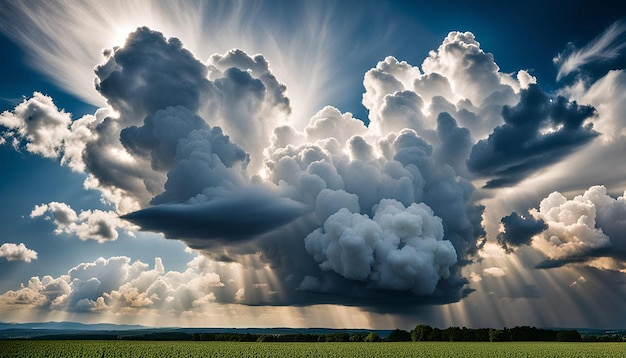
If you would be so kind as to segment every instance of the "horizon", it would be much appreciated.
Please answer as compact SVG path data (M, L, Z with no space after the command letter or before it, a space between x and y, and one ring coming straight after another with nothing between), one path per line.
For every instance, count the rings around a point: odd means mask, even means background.
M421 323L435 327L552 327L608 330L626 328L626 145L626 7L575 2L473 5L455 0L446 3L351 1L340 2L238 1L111 1L42 3L28 0L0 5L0 47L6 55L0 68L0 161L6 173L0 177L0 266L0 322L109 324L154 327L169 321L177 328L239 328L410 329Z
M96 326L101 325L118 326L122 327L127 326L133 326L152 329L204 329L217 330L221 329L232 330L252 330L256 329L265 330L278 330L282 329L293 330L314 330L319 329L323 330L370 331L392 331L396 329L411 331L414 327L404 329L399 327L395 328L370 328L348 327L289 327L285 326L257 327L230 327L226 326L222 327L200 326L148 326L136 324L120 324L107 322L89 323L66 321L25 322L4 322L0 321L0 325L15 325L46 324L75 324L87 326ZM621 331L626 330L626 328L599 328L577 327L539 327L529 326L540 329L564 330L591 331ZM479 327L449 326L445 327L439 326L431 326L434 328L444 329L454 327L473 329L490 329L515 328L513 327Z

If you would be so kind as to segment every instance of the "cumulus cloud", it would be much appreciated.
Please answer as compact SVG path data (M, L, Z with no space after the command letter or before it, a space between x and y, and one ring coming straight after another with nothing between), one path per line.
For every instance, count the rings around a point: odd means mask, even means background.
M555 259L574 258L591 254L594 250L611 246L610 238L604 234L601 228L596 228L596 205L584 196L577 196L571 200L567 200L561 193L555 192L540 202L539 216L546 221L548 227L534 243L536 247L550 258Z
M38 253L35 251L26 247L23 243L18 244L12 243L3 243L0 247L0 257L4 257L7 261L23 261L29 263L33 260L37 260Z
M2 141L9 141L16 149L20 148L22 142L25 142L25 147L28 152L40 155L47 158L57 158L63 149L63 143L66 138L70 136L70 131L68 128L71 122L71 115L62 110L60 112L57 107L53 102L51 97L35 92L31 98L25 99L15 107L14 111L6 111L0 114L0 125L8 128L1 135Z
M581 67L594 62L605 62L616 59L626 47L626 21L620 20L610 25L603 33L583 47L578 49L571 45L565 52L561 53L552 60L558 67L557 81L571 73L578 71Z
M383 133L408 128L413 129L426 138L432 136L437 124L437 118L441 113L446 112L459 122L461 126L470 130L472 138L482 139L503 121L501 113L503 105L513 105L519 100L519 91L537 80L526 71L521 69L515 77L510 74L500 72L493 55L484 51L472 33L450 32L438 49L430 52L420 68L398 60L393 57L388 57L366 73L364 81L365 93L363 97L363 104L369 111L370 129Z
M252 282L233 291L231 299L248 304L283 304L297 302L374 302L383 298L412 303L456 302L469 292L460 268L470 263L484 243L485 232L480 224L484 208L476 203L466 164L475 141L485 137L504 121L503 112L509 113L536 81L526 70L516 75L501 73L492 55L482 50L472 33L451 32L437 50L431 52L420 68L388 56L365 74L363 103L369 111L369 124L330 106L322 107L305 126L296 126L286 88L274 75L265 57L234 50L201 60L183 46L182 42L146 28L137 28L123 46L104 50L104 62L96 68L96 88L111 106L62 126L67 132L55 154L65 164L86 174L85 188L100 190L105 201L115 205L115 213L144 230L162 232L167 238L180 240L215 260L240 262L254 268L270 266L280 279L280 288L270 282ZM48 215L60 232L103 241L114 239L122 226L112 212L89 210L78 213L63 203L50 203L35 207L32 217ZM84 308L107 309L108 297L91 295ZM376 241L362 239L366 232L353 234L358 226L379 233ZM214 300L208 291L190 301L200 307ZM341 218L352 223L340 233L327 230ZM573 119L555 110L556 125L569 126ZM80 289L92 293L99 283L86 279ZM132 297L135 288L120 286L119 297ZM130 300L130 305L146 306L150 296ZM324 292L324 298L313 299L306 291ZM410 217L415 223L401 224ZM341 247L344 240L353 246ZM224 298L214 293L217 302ZM355 299L349 292L359 292Z
M482 176L496 177L487 183L487 187L511 186L522 180L529 174L558 161L598 135L588 121L597 114L592 106L579 105L560 96L553 100L536 85L530 85L528 89L522 90L520 102L514 106L503 106L502 113L505 123L497 127L489 137L480 141L473 146L467 163L469 170Z
M46 220L53 220L56 227L54 233L58 235L63 233L75 235L82 240L95 240L101 243L108 241L116 240L119 235L118 230L129 230L133 227L119 218L118 214L112 211L92 210L83 210L78 214L68 204L57 202L51 202L35 206L30 215L31 218L45 216Z
M549 260L542 263L538 267L555 267L574 262L580 262L597 267L608 269L613 269L618 266L611 264L612 259L622 260L626 253L626 243L623 239L623 233L626 228L626 203L625 196L614 198L608 195L605 186L595 186L569 200L562 193L554 192L542 200L538 210L533 209L529 212L533 218L519 219L516 213L502 220L512 222L514 226L522 226L514 230L526 231L519 243L528 244L542 252ZM541 229L528 239L528 227L532 227L533 231Z
M464 159L468 157L473 144L470 131L468 129L458 127L456 120L447 112L443 112L438 115L437 120L437 134L440 144L436 148L434 154L439 162L447 164L453 167L458 174L465 174L467 170Z
M471 32L451 32L436 51L431 51L422 65L426 73L438 73L448 78L455 79L449 84L454 92L463 94L464 98L470 100L473 104L478 106L495 91L513 91L502 83L502 77L491 53L486 53L480 48L480 44Z
M513 213L501 219L502 228L497 237L498 244L508 253L510 253L514 251L516 247L523 245L529 245L533 236L548 228L544 221L540 219L536 219L531 216L524 217L513 211Z
M321 228L308 235L304 242L307 250L321 266L322 270L332 270L346 278L361 281L370 281L374 287L398 290L409 290L418 295L425 295L433 293L440 278L447 279L450 275L449 267L456 263L456 252L450 242L443 239L443 228L440 218L436 217L426 205L413 204L407 208L397 201L382 199L373 218L343 209L329 217Z
M9 291L0 296L0 305L7 309L28 306L34 308L71 312L108 312L113 313L138 314L147 310L160 310L181 313L187 310L193 310L203 305L228 296L230 301L234 301L237 288L226 287L217 273L202 271L202 257L192 260L185 271L166 271L160 258L155 258L155 263L152 268L140 261L131 262L129 257L120 256L106 259L101 257L93 262L82 263L70 269L66 274L54 277L48 275L41 277L33 277L18 290Z

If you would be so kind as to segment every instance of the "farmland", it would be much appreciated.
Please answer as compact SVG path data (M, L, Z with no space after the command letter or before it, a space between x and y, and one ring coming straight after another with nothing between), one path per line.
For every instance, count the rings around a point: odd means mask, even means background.
M0 342L0 356L5 357L25 358L40 357L167 357L329 357L507 357L561 357L565 358L614 357L626 357L626 344L622 343L503 342L496 343L482 342L391 342L372 343L354 342L332 343L288 343L246 342L179 342L147 341L55 341L8 340Z

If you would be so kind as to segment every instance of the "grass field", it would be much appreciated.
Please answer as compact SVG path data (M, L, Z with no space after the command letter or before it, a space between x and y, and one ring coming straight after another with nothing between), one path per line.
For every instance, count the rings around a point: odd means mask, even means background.
M414 342L392 343L281 343L196 342L133 341L42 341L30 340L20 341L0 341L0 357L32 358L37 357L156 357L282 357L501 357L561 357L565 358L616 357L626 357L626 343L584 343L522 342L504 343L468 342Z

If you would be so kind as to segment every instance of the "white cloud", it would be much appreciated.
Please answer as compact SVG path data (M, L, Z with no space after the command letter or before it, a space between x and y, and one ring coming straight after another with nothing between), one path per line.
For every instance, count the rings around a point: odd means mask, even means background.
M159 310L163 313L173 310L179 312L194 309L200 309L202 305L218 300L214 290L226 290L217 273L201 271L196 259L189 264L189 268L182 272L165 270L160 258L156 258L154 269L139 261L131 262L130 258L122 257L101 258L93 262L81 264L69 270L68 274L55 278L48 276L31 278L28 284L15 291L9 291L0 296L0 309L6 310L17 305L28 305L57 311L78 312L90 312L129 313L133 311L139 312L144 309ZM230 300L235 300L236 293L225 293L230 296ZM220 297L224 298L224 293L220 293Z
M569 287L578 287L585 283L587 280L584 276L580 276L570 284Z
M72 134L68 128L71 122L71 115L62 110L60 112L50 97L35 91L32 98L24 99L22 103L18 104L13 111L6 111L0 114L0 125L9 129L1 134L2 138L11 142L14 147L19 148L22 141L26 142L25 147L27 151L48 158L57 158L62 151L64 140Z
M238 302L243 301L245 293L245 289L243 288L241 288L236 291L234 299L235 299L235 302Z
M418 295L432 294L440 278L447 279L450 275L449 268L457 262L456 253L451 243L443 238L443 229L440 218L433 215L432 210L423 204L413 204L406 208L396 200L382 199L372 219L367 216L341 209L326 220L323 227L308 235L305 241L306 248L324 271L331 270L349 279L370 282L376 287L397 290L409 290ZM301 288L311 285L304 283Z
M540 208L536 215L548 225L548 229L535 236L532 244L551 259L561 259L587 255L593 250L610 246L611 242L609 237L605 235L601 228L596 227L596 206L583 195L577 196L571 200L567 200L561 193L555 192L541 201Z
M482 279L481 275L475 272L471 272L470 275L470 281L473 282L481 282L482 280Z
M38 255L36 251L29 249L22 243L18 244L12 243L3 243L0 247L0 257L4 257L9 261L23 261L29 263L33 260L36 260Z
M133 230L133 226L124 221L119 218L118 214L112 211L92 210L84 210L77 214L70 206L64 203L54 202L49 202L51 203L38 205L31 211L30 218L40 217L50 213L45 219L52 219L56 225L55 234L59 235L63 233L75 235L82 240L95 240L101 243L116 240L119 235L118 230Z
M497 267L493 266L495 267L490 267L483 269L483 274L497 278L498 278L502 277L506 275L506 272L501 267Z
M603 269L620 271L624 268L619 262L626 252L626 243L623 233L626 228L626 195L615 198L607 194L605 186L593 186L581 194L569 199L559 192L553 192L541 201L538 209L531 209L530 213L535 219L542 220L548 228L532 236L531 246L537 249L553 261L547 267L559 266L573 262L581 262L587 265Z
M622 21L617 21L610 26L599 36L580 49L573 49L568 52L562 53L554 58L554 62L558 65L559 69L557 76L557 81L571 73L577 71L580 67L593 62L605 62L617 58L626 46L626 41L622 35L626 32L626 22Z

